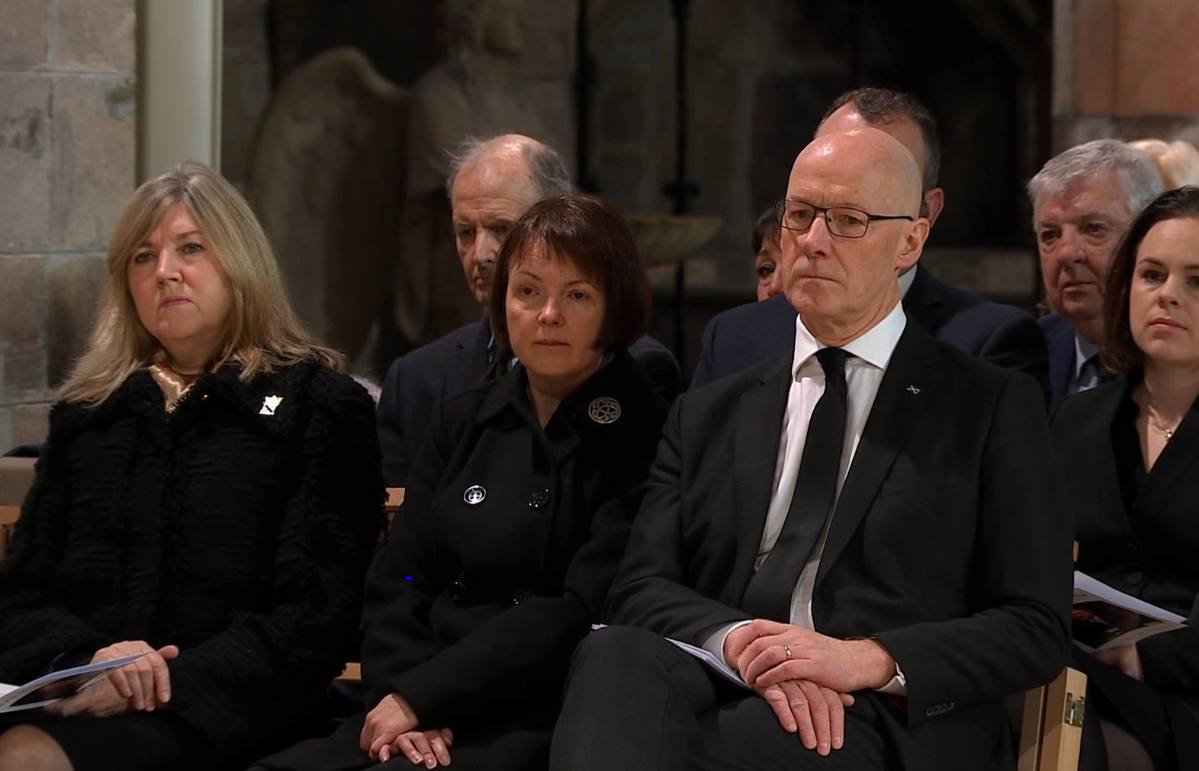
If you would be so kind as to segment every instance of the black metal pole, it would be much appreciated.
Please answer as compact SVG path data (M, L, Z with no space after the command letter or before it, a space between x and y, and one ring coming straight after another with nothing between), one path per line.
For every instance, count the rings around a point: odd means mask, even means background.
M690 0L672 0L671 5L676 31L675 114L676 166L675 179L663 187L663 192L672 202L672 212L676 215L688 214L690 198L699 195L699 187L687 179L688 120L687 107L687 25L690 5ZM686 359L685 331L685 263L681 260L675 265L673 318L674 326L674 350L681 363Z
M590 165L590 142L591 98L595 77L595 64L589 48L588 23L588 0L579 0L578 15L576 22L576 70L574 83L576 124L576 187L583 192L598 193L598 186L592 177Z

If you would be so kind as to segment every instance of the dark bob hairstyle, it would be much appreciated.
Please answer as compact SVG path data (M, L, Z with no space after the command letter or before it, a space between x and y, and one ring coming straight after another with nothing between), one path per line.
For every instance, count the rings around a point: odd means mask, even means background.
M1148 231L1159 222L1176 219L1192 218L1199 219L1199 187L1188 186L1162 193L1142 210L1132 222L1115 251L1105 283L1104 318L1106 342L1102 356L1103 364L1114 373L1121 374L1142 365L1144 356L1132 337L1129 315L1130 309L1130 289L1135 271L1137 252Z
M605 352L626 348L645 333L648 326L651 300L647 278L630 231L622 216L610 205L597 198L574 195L558 195L541 200L526 211L506 237L498 255L489 306L492 329L498 342L508 345L506 299L511 271L525 259L538 244L544 244L550 257L569 261L604 293L605 311L596 347Z

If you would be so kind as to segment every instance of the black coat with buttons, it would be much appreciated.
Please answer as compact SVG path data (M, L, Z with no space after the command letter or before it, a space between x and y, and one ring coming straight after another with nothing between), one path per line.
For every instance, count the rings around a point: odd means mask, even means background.
M1165 703L1171 737L1181 768L1199 768L1199 631L1199 517L1199 402L1192 406L1148 473L1144 474L1141 452L1132 422L1137 412L1129 394L1141 378L1135 373L1064 400L1053 421L1054 438L1067 473L1078 552L1077 568L1121 591L1189 618L1190 627L1152 637L1137 643L1146 683L1156 690ZM1113 703L1121 702L1119 678L1109 678L1103 671L1091 674L1092 687L1100 686ZM1143 730L1156 733L1162 726L1147 725Z
M389 693L398 693L412 705L423 728L461 728L503 720L520 725L520 714L547 716L555 712L572 650L600 615L609 585L621 558L666 411L627 352L620 352L561 404L543 430L527 397L527 376L521 366L499 379L445 400L434 416L386 545L368 574L363 665L368 710Z

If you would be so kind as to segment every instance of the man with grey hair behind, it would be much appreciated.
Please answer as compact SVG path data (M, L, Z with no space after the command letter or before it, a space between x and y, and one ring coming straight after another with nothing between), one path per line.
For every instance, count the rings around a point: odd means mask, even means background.
M1049 160L1027 185L1034 212L1034 229L1047 299L1055 312L1039 321L1048 343L1052 410L1066 395L1094 387L1101 380L1097 354L1103 342L1103 282L1111 256L1132 218L1164 189L1159 175L1149 157L1119 141L1104 139L1077 145Z
M519 134L506 134L486 140L468 139L454 154L446 187L451 206L455 246L469 290L484 309L488 304L495 261L505 237L522 214L540 199L571 192L569 175L558 153L546 144ZM378 433L383 456L384 476L387 486L403 486L423 440L428 418L440 399L463 390L491 371L501 373L511 362L501 360L488 320L485 316L395 360L390 366L378 406ZM658 395L669 403L681 388L681 371L672 353L647 335L628 348Z

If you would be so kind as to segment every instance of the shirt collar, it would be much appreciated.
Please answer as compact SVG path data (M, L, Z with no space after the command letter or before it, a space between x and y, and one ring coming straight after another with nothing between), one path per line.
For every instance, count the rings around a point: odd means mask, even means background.
M907 320L901 303L897 302L888 315L865 332L841 347L855 357L879 369L885 370L906 325ZM818 350L827 346L817 341L804 325L801 317L796 315L796 331L792 370L793 376L798 379L800 369Z
M1078 378L1084 363L1099 352L1099 347L1076 332L1074 335L1075 346L1074 377Z

